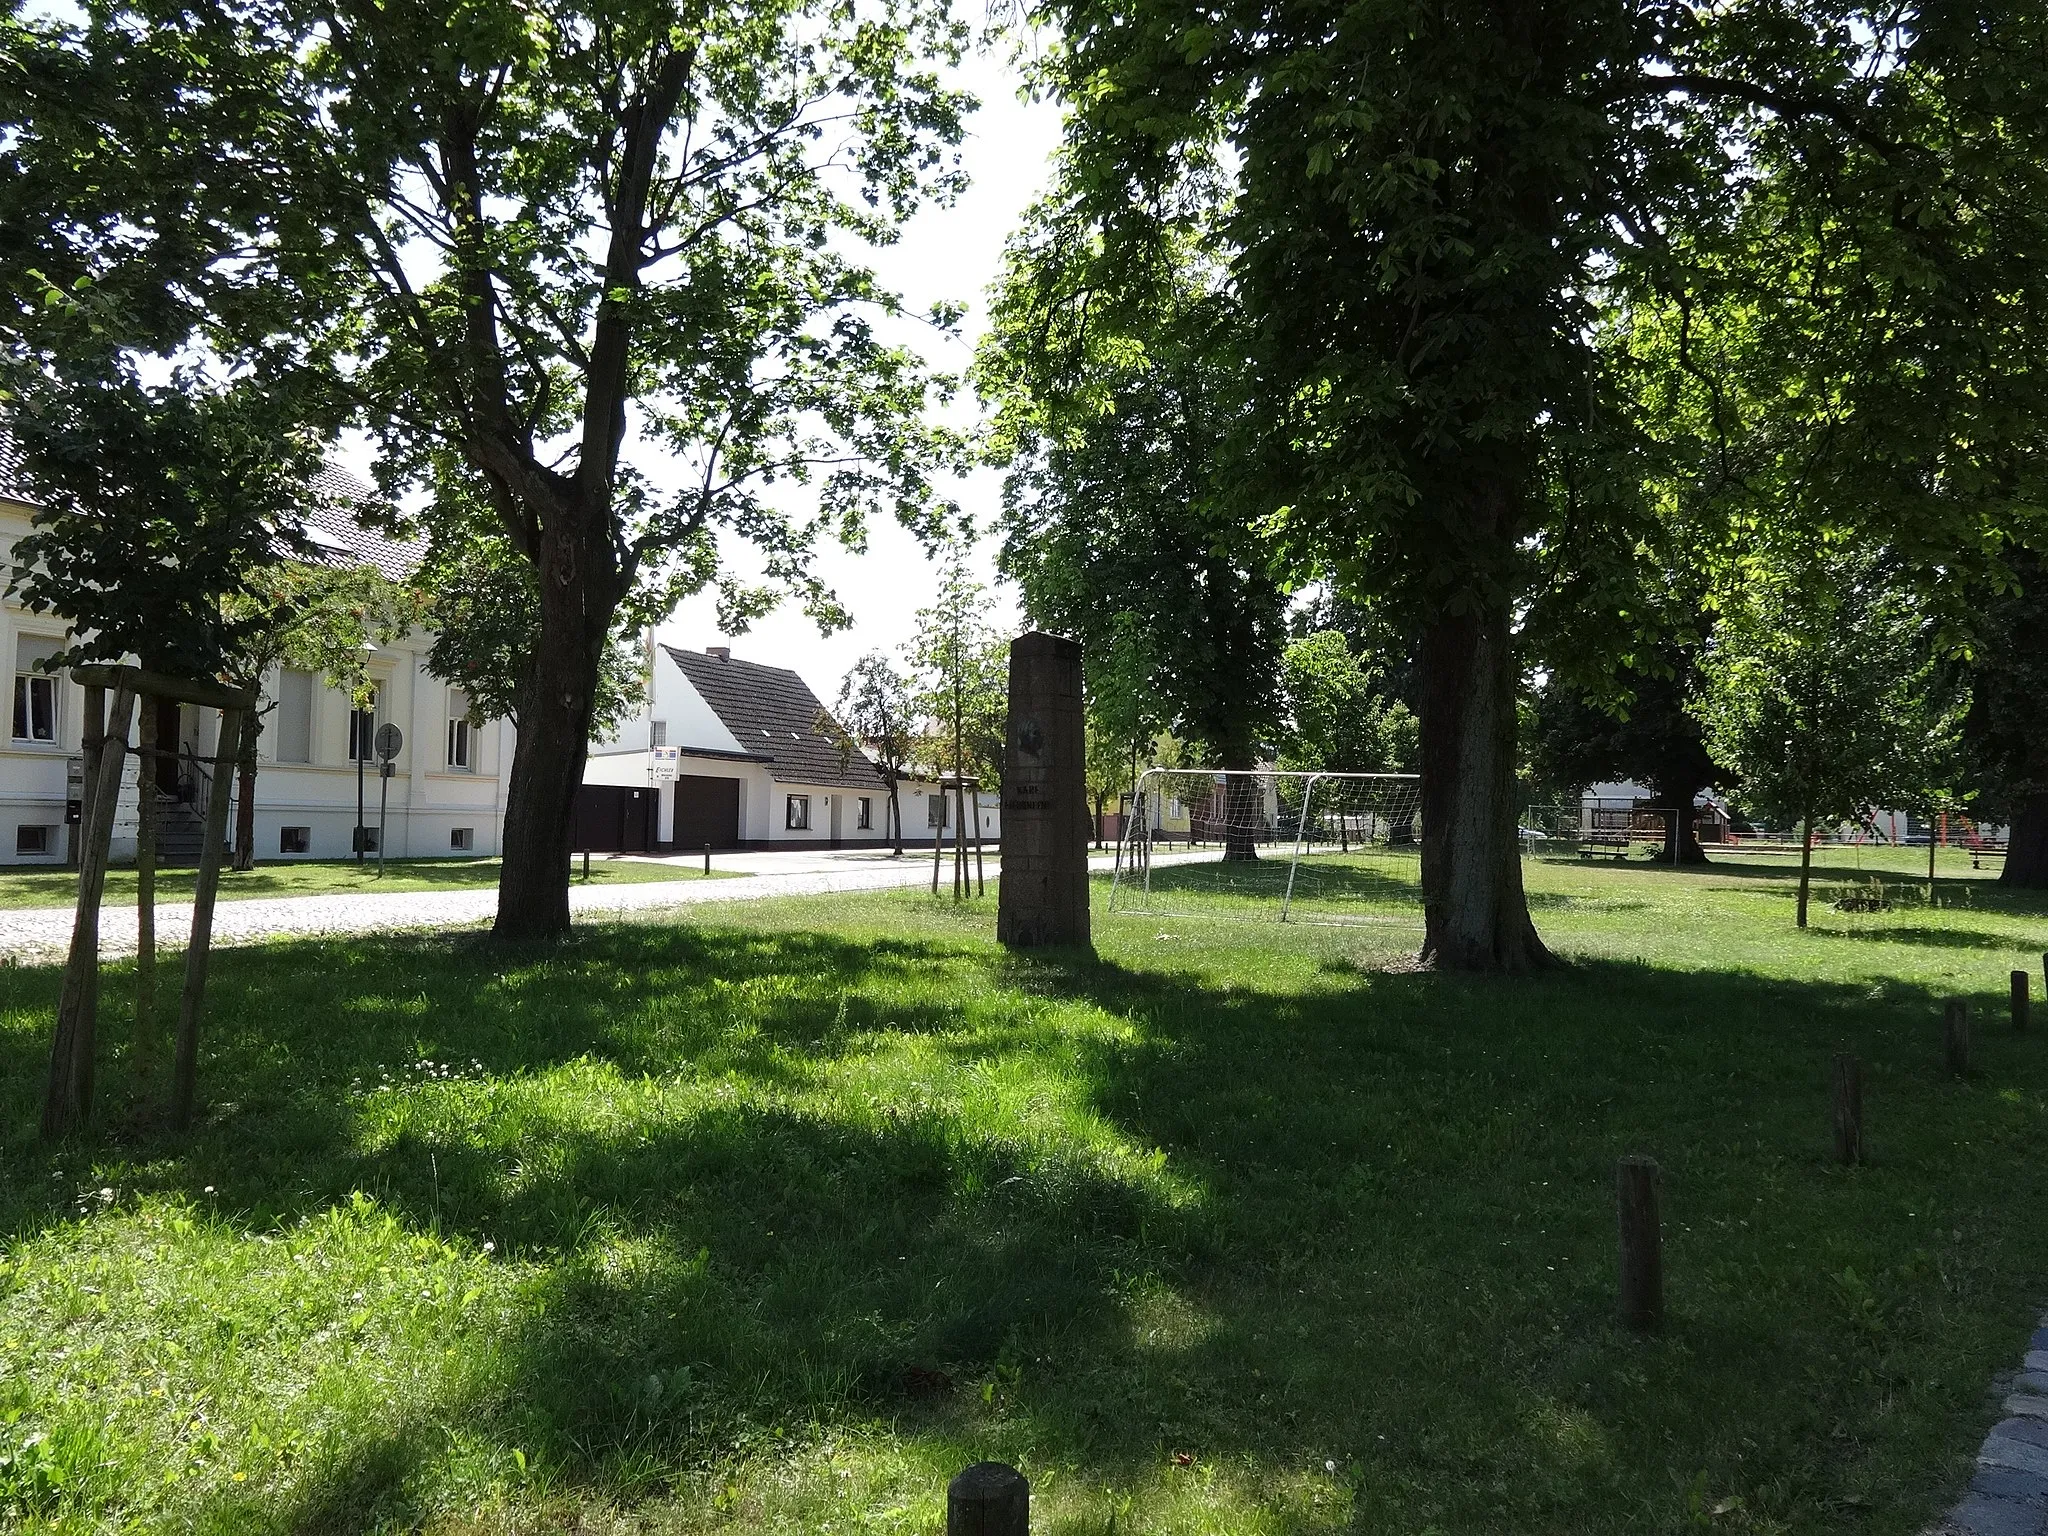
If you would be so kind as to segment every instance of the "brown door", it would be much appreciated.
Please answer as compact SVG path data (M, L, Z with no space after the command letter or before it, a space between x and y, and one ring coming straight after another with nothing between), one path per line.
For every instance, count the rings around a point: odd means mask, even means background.
M582 785L578 791L573 814L572 851L652 853L655 790L603 785Z
M676 779L671 845L682 852L698 851L707 845L722 851L739 847L739 783L737 779L685 775Z

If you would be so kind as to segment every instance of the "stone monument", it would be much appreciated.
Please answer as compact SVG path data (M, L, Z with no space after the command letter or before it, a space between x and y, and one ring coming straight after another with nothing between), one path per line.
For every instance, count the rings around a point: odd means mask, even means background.
M1005 760L1001 802L1001 867L997 935L1007 947L1087 946L1091 943L1087 859L1089 828L1085 786L1082 648L1076 641L1032 631L1013 640L1010 649Z

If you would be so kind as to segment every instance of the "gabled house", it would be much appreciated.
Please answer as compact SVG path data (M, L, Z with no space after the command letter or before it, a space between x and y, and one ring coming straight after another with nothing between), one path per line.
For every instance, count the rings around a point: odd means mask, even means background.
M575 847L599 851L670 851L884 847L891 845L886 777L832 718L802 678L791 670L736 659L725 646L698 652L657 644L651 648L648 699L642 715L592 747L579 800ZM929 845L940 811L936 784L906 780L899 788L907 850ZM984 838L995 837L993 803L981 810Z
M375 651L368 663L378 691L372 708L363 711L313 673L276 669L263 682L267 711L257 753L255 856L261 860L349 857L354 850L359 756L364 760L366 820L372 839L378 831L379 781L372 746L378 726L395 722L405 735L389 787L387 852L398 857L494 855L499 849L513 732L508 722L475 723L466 696L425 671L433 635L420 631ZM11 662L9 731L0 741L0 863L58 864L66 858L82 765L83 692L67 675L40 672L35 664L64 647L69 626L58 616L29 613L10 597L0 604L0 653ZM166 857L197 854L198 815L215 745L217 715L167 703L159 705L158 741L179 755L159 762L154 777ZM330 468L316 479L306 517L308 542L335 564L369 564L392 578L407 577L417 564L417 552L363 527L353 509L372 501L374 489L342 471ZM31 531L34 511L12 444L0 433L0 567L11 568L14 543ZM113 852L116 859L133 857L137 783L131 766L116 817Z

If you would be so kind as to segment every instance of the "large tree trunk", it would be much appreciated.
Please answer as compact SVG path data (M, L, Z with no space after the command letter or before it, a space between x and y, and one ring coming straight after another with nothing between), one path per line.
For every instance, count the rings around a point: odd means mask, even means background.
M1264 805L1259 783L1252 773L1255 767L1255 755L1249 746L1228 746L1223 755L1223 766L1228 776L1224 788L1224 861L1229 862L1254 861L1258 858L1257 839Z
M1426 628L1421 647L1421 873L1425 911L1423 962L1454 970L1520 973L1546 966L1552 959L1529 918L1522 882L1515 804L1516 685L1507 600L1501 597L1473 601L1464 612L1445 613Z
M1666 791L1660 796L1669 802L1665 807L1665 831L1662 856L1663 862L1681 865L1702 865L1710 861L1698 838L1694 808L1694 800L1700 786L1684 786L1675 791Z
M523 693L507 794L498 907L492 934L499 939L524 940L560 936L569 930L569 862L574 806L585 766L601 652L615 606L600 595L610 589L611 552L598 535L580 544L558 526L543 534L538 574L541 637ZM602 528L603 518L586 517L588 527Z
M2021 797L2012 810L2007 856L2000 877L2000 883L2021 888L2048 889L2048 791Z

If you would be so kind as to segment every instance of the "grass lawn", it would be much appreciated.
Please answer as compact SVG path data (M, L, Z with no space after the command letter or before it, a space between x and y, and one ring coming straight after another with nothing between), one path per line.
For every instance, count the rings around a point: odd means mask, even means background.
M380 880L374 858L361 865L351 859L260 863L248 871L221 870L217 899L230 900L342 893L346 894L496 888L500 866L498 859L443 859L389 860ZM0 874L0 908L68 907L75 904L77 875L61 870L11 870ZM636 883L705 877L700 867L677 864L660 864L594 856L590 866L590 883ZM158 870L157 887L159 901L190 901L197 870L186 867ZM105 902L134 905L136 878L133 866L116 866L107 875ZM581 883L581 863L572 863L574 881Z
M690 920L593 926L559 949L508 954L467 933L235 948L214 957L202 1129L174 1146L136 1104L131 1063L109 1046L95 1139L45 1151L33 1139L55 972L0 973L0 1524L84 1532L937 1532L945 1477L984 1455L1027 1469L1039 1533L1852 1532L1908 1536L1958 1490L2048 1286L2048 1019L2019 1039L2003 1023L2007 973L2048 949L2048 903L1961 881L1871 915L1826 905L1859 871L1828 864L1812 932L1794 933L1789 869L1527 866L1539 927L1568 963L1533 981L1378 971L1395 929L1098 916L1098 956L1013 960L992 944L993 900L958 909L914 891L701 909ZM1663 1163L1669 1326L1645 1339L1614 1325L1613 1160L1636 1150ZM1865 1058L1870 1166L1828 1162L1827 1058L1847 1046ZM1966 1082L1941 1071L1940 1000L1959 991L1976 1000L1978 1067ZM127 972L107 974L103 1028L119 1037Z

